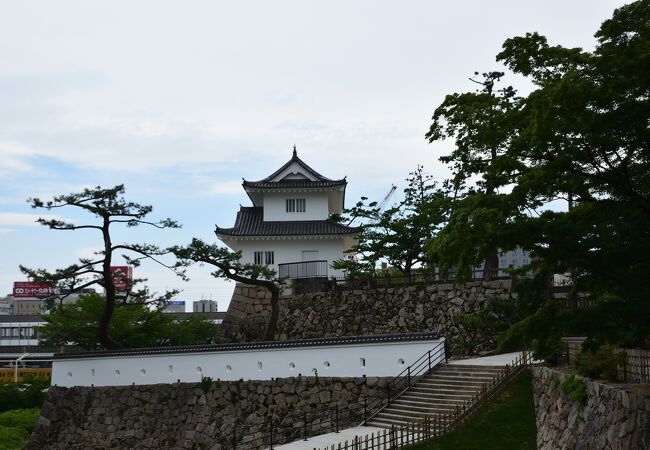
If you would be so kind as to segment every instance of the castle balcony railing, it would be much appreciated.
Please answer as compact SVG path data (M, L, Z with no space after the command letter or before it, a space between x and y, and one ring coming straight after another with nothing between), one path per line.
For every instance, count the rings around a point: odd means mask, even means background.
M328 278L328 262L325 260L315 260L313 261L307 261L279 264L278 263L279 273L279 279L285 279L324 278Z

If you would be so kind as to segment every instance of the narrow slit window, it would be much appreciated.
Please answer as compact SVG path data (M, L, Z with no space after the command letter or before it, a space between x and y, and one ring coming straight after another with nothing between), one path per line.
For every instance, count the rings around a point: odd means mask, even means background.
M268 265L274 264L274 252L272 251L266 251L265 254L265 264Z
M296 212L305 212L306 210L306 199L296 199Z
M286 212L295 212L296 210L296 200L294 199L286 199Z
M255 251L254 254L254 264L259 265L265 264L264 263L264 252L262 251Z

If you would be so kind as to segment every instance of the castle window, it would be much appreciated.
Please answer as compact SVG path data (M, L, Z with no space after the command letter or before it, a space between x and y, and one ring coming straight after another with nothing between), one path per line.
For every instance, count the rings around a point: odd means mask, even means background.
M306 200L304 199L296 199L296 212L305 212L306 210Z
M254 264L259 265L269 265L274 264L274 251L254 251Z
M306 199L302 198L298 198L300 199L286 199L286 212L292 213L295 212L305 212L306 210Z

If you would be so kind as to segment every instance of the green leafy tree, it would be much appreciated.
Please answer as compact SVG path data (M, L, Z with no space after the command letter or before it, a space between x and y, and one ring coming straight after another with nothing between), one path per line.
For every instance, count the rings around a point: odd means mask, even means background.
M109 327L109 335L126 348L133 348L153 346L159 339L168 339L172 345L182 345L203 344L209 342L216 334L217 326L206 318L194 317L187 319L177 319L172 315L164 313L162 307L152 308L142 303L128 303L116 309ZM73 344L88 349L95 349L100 347L98 328L104 308L104 298L98 294L82 294L78 301L72 304L65 304L43 317L46 323L40 329L44 343L55 346Z
M612 18L604 22L596 34L597 44L593 51L549 45L545 37L532 33L506 40L497 58L515 73L527 77L536 88L524 98L511 97L512 108L503 109L496 117L504 124L502 137L492 139L494 132L471 115L461 116L455 108L444 114L460 121L453 130L475 130L469 149L486 142L498 142L497 158L488 157L482 189L464 192L462 201L463 216L455 208L450 225L438 235L448 240L430 244L436 249L444 248L449 254L467 235L477 239L478 244L466 245L465 252L470 253L473 247L484 253L491 247L504 248L523 247L531 250L536 280L530 280L527 303L528 316L514 326L502 340L502 346L534 342L539 354L551 356L560 348L559 337L571 333L585 334L596 341L627 345L647 345L650 334L650 261L647 257L650 245L650 70L650 2L646 0L628 4L614 11ZM591 303L584 309L568 310L543 294L543 279L553 274L571 272L575 291L590 295ZM508 189L488 199L487 179L491 178ZM565 201L565 210L550 209L547 204L559 201ZM453 153L451 159L464 165L463 154ZM428 136L438 138L438 129L434 127Z
M519 105L521 100L511 86L496 88L505 73L493 71L482 74L482 80L469 79L482 87L478 91L447 95L444 101L434 112L432 125L426 137L430 142L447 139L454 139L455 147L451 153L440 157L441 161L449 165L453 175L451 179L446 181L445 186L454 200L450 221L438 240L432 241L429 251L437 256L443 269L453 266L458 270L461 278L467 275L468 269L484 261L484 279L492 279L498 275L498 247L489 238L491 229L500 227L506 221L502 209L508 205L500 198L500 189L512 183L520 170L519 162L510 156L508 149L512 139L516 137Z
M445 218L446 210L446 198L431 176L425 173L422 166L418 166L415 171L410 173L403 194L404 198L398 203L382 210L376 202L369 202L365 196L353 207L343 213L350 219L358 219L362 221L360 237L356 245L349 251L357 256L357 261L345 260L335 261L334 268L345 270L352 274L374 270L378 261L384 261L409 278L414 267L425 265L430 261L424 249L424 243L435 234Z
M27 200L33 208L50 210L73 209L85 211L96 218L95 223L79 224L57 219L38 219L39 223L54 230L68 231L93 230L101 237L102 250L95 252L95 258L81 258L78 263L53 271L42 269L33 269L20 265L21 271L36 281L47 283L52 288L60 308L67 296L93 286L98 286L104 289L105 295L101 301L102 309L96 330L100 346L109 349L121 348L124 344L110 336L109 331L115 310L120 307L127 307L131 304L151 304L158 305L174 296L178 291L173 291L157 296L151 294L147 288L133 289L142 279L129 280L115 279L110 267L114 264L116 253L121 254L127 264L136 267L144 260L150 260L168 268L179 276L184 276L181 266L165 264L160 258L170 252L152 244L142 244L114 243L111 234L112 227L119 224L128 227L146 226L158 229L179 228L180 224L170 219L153 222L146 218L152 211L152 206L129 202L124 197L124 185L119 185L105 190L100 187L83 189L83 192L57 196L50 201L45 202L37 198ZM114 281L126 282L127 287L125 292L117 293Z
M274 339L279 313L280 280L277 280L275 272L264 265L241 263L241 252L234 252L222 246L207 243L195 237L188 246L173 246L168 250L173 252L180 261L180 265L187 266L196 263L210 266L215 269L211 274L216 278L227 279L242 283L267 288L271 293L271 312L264 339L269 341Z

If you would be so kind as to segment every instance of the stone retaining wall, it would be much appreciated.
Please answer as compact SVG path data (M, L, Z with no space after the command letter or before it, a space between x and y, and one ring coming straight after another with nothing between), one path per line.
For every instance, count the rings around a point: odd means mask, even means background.
M280 298L280 310L276 338L282 340L337 336L434 331L444 334L450 346L451 353L457 356L468 354L466 350L461 350L458 338L468 334L461 332L454 322L454 317L461 314L471 314L481 312L493 298L511 298L511 280L469 282L461 284L436 284L333 291L298 295ZM270 315L270 294L261 288L237 284L222 328L227 340L237 341L261 339ZM494 349L494 340L483 338L471 346L477 352Z
M310 417L321 411L321 420L308 420L308 433L312 435L329 431L334 414L332 409L338 404L340 422L351 422L356 425L363 421L363 395L376 396L385 394L386 378L329 378L301 377L261 381L213 382L206 393L198 383L120 387L86 388L51 388L37 424L26 448L35 450L50 449L128 448L177 449L231 449L234 430L237 449L268 448L270 424L274 424L274 443L283 443L302 438L305 412Z
M606 384L579 377L584 382L588 396L584 404L571 399L570 393L563 392L561 385L569 375L549 368L538 367L533 369L534 381L534 395L537 431L537 449L545 450L575 449L580 442L582 450L650 450L650 385L646 384L626 386Z

